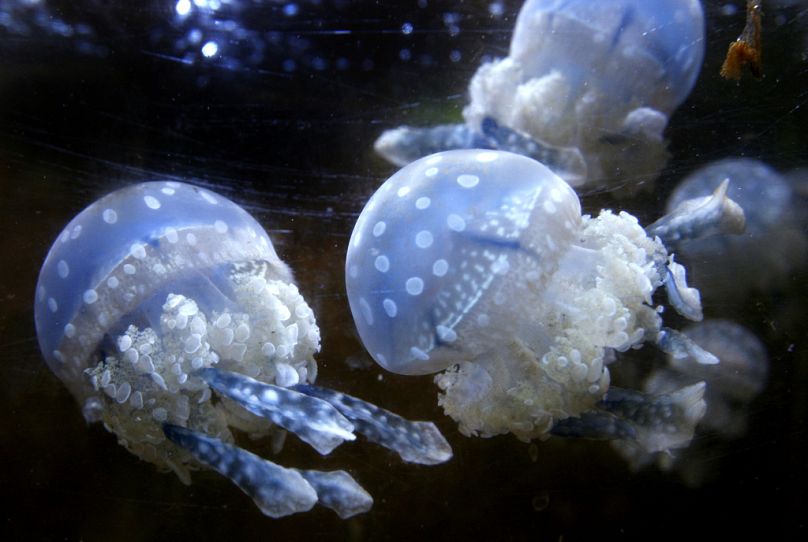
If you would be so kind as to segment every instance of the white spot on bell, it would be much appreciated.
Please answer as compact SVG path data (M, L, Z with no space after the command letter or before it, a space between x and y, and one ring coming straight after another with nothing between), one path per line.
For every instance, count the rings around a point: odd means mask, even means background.
M429 165L433 165L438 163L441 162L443 157L439 154L436 154L426 160L426 164Z
M379 255L375 260L374 265L376 269L380 272L384 273L388 271L390 266L389 259L383 255Z
M165 236L168 242L172 244L177 243L178 241L178 233L176 229L172 227L167 227L165 232Z
M408 294L414 296L420 295L423 292L424 284L423 280L419 277L412 277L407 280L405 284L405 288Z
M218 204L218 200L210 193L206 191L202 190L200 193L201 197L211 204L214 205Z
M485 152L481 152L476 155L475 158L478 162L485 163L491 162L497 159L498 155L496 152L488 151Z
M367 324L371 326L373 325L374 321L372 310L366 299L362 297L359 302L361 312Z
M383 301L383 307L386 313L390 318L394 318L397 314L397 304L392 299L386 298Z
M103 220L108 224L115 224L118 219L118 215L116 211L108 208L103 211L102 216Z
M385 232L386 228L386 223L383 221L378 221L374 226L372 232L375 238L380 236Z
M462 217L456 214L450 214L447 218L447 224L450 229L457 232L461 232L465 230L466 226L466 222Z
M424 361L426 361L430 359L429 355L421 349L417 347L413 346L410 350L410 354L415 358Z
M220 220L216 220L214 223L214 228L217 233L223 234L227 232L228 231L228 227L226 223L225 222Z
M433 236L430 232L426 230L422 230L416 234L415 241L417 247L424 249L430 247L433 243Z
M146 206L153 210L158 210L161 206L160 200L150 195L148 195L143 198Z
M481 179L476 175L462 174L457 177L457 183L462 187L468 189L472 188L478 185Z
M131 244L130 253L134 258L138 259L142 259L146 257L146 252L145 248L142 244L138 243Z
M69 273L69 266L65 260L60 260L57 265L57 271L59 276L64 279L68 277Z
M432 270L434 275L438 277L443 277L447 273L448 269L448 262L444 259L437 259L433 264Z
M82 299L83 298L84 303L91 304L95 303L98 299L98 295L95 289L89 289L84 292Z

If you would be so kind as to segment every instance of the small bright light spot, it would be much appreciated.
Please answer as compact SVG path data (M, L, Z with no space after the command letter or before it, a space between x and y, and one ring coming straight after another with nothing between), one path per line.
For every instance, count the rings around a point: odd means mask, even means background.
M299 11L298 5L294 3L289 3L284 6L283 11L284 15L291 17L297 15Z
M216 55L218 51L218 46L216 42L210 41L203 45L201 51L204 56L208 58L212 57Z
M408 35L412 33L413 31L413 26L411 23L407 22L402 25L401 30L403 34Z
M505 8L502 2L496 1L489 4L488 8L489 14L495 17L500 17L504 14Z
M176 4L175 9L176 13L181 16L185 16L188 15L191 9L191 4L190 0L179 0Z

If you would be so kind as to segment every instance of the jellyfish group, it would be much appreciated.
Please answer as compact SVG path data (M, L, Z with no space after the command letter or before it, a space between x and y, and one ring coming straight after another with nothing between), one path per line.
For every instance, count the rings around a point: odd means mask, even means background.
M739 434L747 421L737 416L764 387L768 369L765 351L752 333L727 321L703 321L701 286L712 293L711 272L763 261L769 273L747 268L732 285L742 289L784 276L804 259L806 243L788 184L767 166L745 159L722 161L694 173L675 190L665 215L647 226L625 211L603 209L596 215L583 214L576 186L599 183L639 185L656 177L668 158L664 131L670 117L692 90L704 56L704 19L698 0L640 1L528 0L520 11L507 57L483 64L471 80L463 124L389 130L378 139L374 149L401 168L377 188L360 213L349 241L345 263L346 294L360 341L371 358L385 370L402 375L434 375L439 404L465 437L511 434L524 441L557 437L609 440L636 467L687 447L700 426ZM405 462L434 466L452 458L451 446L432 422L413 422L359 398L316 384L321 337L315 316L262 226L239 205L205 188L172 180L129 185L90 204L63 229L43 262L35 296L35 329L46 363L76 399L87 422L101 422L132 454L189 483L195 469L213 469L235 482L267 516L278 517L309 510L318 502L345 518L370 510L374 499L347 471L308 470L278 465L238 444L239 434L280 444L290 432L324 456L359 435L396 453ZM612 369L625 352L647 346L665 353L667 365L629 388L612 385ZM696 323L683 333L667 325L669 309Z

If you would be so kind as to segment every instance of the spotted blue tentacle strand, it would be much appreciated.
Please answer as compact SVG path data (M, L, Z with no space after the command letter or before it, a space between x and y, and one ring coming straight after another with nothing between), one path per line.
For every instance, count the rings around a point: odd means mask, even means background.
M165 423L163 430L167 438L190 453L200 462L210 467L231 480L245 493L250 496L265 515L275 518L310 510L318 500L318 494L302 475L294 470L282 467L247 451L212 437L181 427Z
M580 417L569 417L556 422L550 432L556 436L572 438L581 438L599 440L636 439L636 431L629 423L613 414L606 412L591 411L582 413Z
M702 348L688 337L682 333L664 326L658 334L656 340L657 347L664 352L670 355L675 359L682 359L690 356L699 363L705 365L714 365L719 363L719 359L716 356Z
M326 455L345 440L355 440L354 426L328 402L294 390L264 383L244 375L212 368L207 368L194 373L206 381L213 389L236 402L251 413L268 419L277 425L294 433L322 454Z
M362 434L369 440L396 452L404 460L408 462L429 465L445 462L452 457L451 447L435 425L430 422L415 422L407 420L389 411L355 397L329 389L308 385L297 385L292 388L301 393L327 401L353 422L356 431Z
M703 381L669 393L652 394L612 387L599 403L598 407L619 417L632 425L636 429L635 443L648 452L658 452L686 446L691 442L695 428L706 412L706 403L703 398L706 385Z
M738 203L728 197L729 180L725 179L709 196L699 197L682 201L674 210L662 217L645 229L650 236L658 236L667 247L677 243L701 239L715 235L732 234L740 234L744 232L746 220L744 212Z
M313 470L299 470L297 471L316 491L320 504L333 510L343 519L369 511L372 507L374 501L370 494L366 491L344 470L326 472Z

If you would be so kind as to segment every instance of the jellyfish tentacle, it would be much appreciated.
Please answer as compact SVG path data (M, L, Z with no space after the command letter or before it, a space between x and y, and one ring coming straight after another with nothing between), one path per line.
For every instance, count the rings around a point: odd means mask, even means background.
M491 148L483 135L473 130L465 124L447 124L424 128L418 127L404 126L384 131L374 144L375 151L385 159L397 166L403 166L421 157L434 153L449 150L471 148Z
M167 438L191 454L200 462L215 470L232 481L245 493L252 498L261 511L266 515L275 518L310 510L318 500L318 494L304 476L292 469L287 469L240 448L226 443L216 438L175 425L163 424L163 431Z
M542 163L567 182L574 185L583 183L586 179L587 165L580 150L574 147L564 147L554 146L533 138L521 132L499 124L493 117L484 117L480 126L483 135L489 144L486 148L506 151L527 156Z
M437 428L434 423L421 421L413 422L375 405L357 398L331 389L308 385L298 385L293 388L299 392L328 402L353 422L356 431L362 434L369 440L394 451L407 462L431 465L444 462L452 457L452 451L449 444Z
M599 403L599 407L614 414L632 424L636 430L635 442L647 452L658 452L687 446L692 439L696 426L705 414L707 406L703 396L706 389L706 382L700 382L673 392L655 395L627 389L612 387Z
M684 267L674 261L672 254L666 267L664 282L669 303L679 314L693 321L700 321L704 318L699 290L688 286L686 278L686 271Z
M552 435L569 438L583 438L595 440L615 440L636 439L636 431L631 424L609 412L591 411L582 413L579 417L569 417L556 422L550 432Z
M291 389L264 383L244 375L212 368L206 368L195 373L208 383L215 390L234 401L253 414L269 419L274 423L294 433L322 454L326 455L345 440L355 440L354 425L327 402Z
M681 359L690 356L700 364L705 365L714 365L719 363L720 361L716 356L702 348L683 333L677 331L664 326L657 335L656 340L657 347L664 352L670 355L675 359Z
M646 228L649 235L659 237L667 247L676 243L696 240L719 234L740 234L744 232L746 219L744 212L739 204L727 196L729 184L729 179L725 179L710 195L686 200L681 202L674 210L662 217Z
M373 507L373 497L363 488L346 472L342 470L336 471L328 471L306 470L297 469L297 471L315 490L321 505L333 510L343 519L368 511Z

